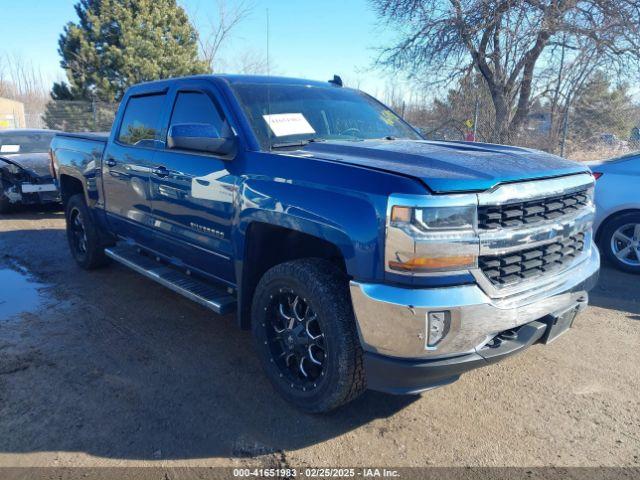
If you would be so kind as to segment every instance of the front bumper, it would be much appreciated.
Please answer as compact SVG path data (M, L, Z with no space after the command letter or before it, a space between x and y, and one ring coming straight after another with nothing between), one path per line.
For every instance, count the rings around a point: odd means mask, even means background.
M483 348L499 333L523 326L534 326L537 332L539 321L572 308L586 306L589 291L597 282L600 260L597 249L594 245L585 261L554 277L553 283L545 283L543 288L533 289L508 297L493 300L477 285L466 285L446 288L414 289L378 284L351 283L351 294L361 342L364 350L369 388L400 393L416 392L453 381L464 371L484 365L487 361ZM447 336L435 347L427 347L427 318L429 311L451 311L451 325ZM526 329L522 334L528 341L520 340L504 355L493 354L493 358L498 359L521 350L536 342L544 332L536 338L537 333L526 335ZM382 381L386 375L389 382ZM436 370L445 373L436 375Z
M499 347L492 347L486 346L473 353L442 359L415 361L393 358L365 352L364 361L368 388L394 394L413 394L448 384L457 380L462 373L496 362L521 351L539 341L544 337L548 324L540 321L535 321L520 327L517 331L517 337L512 340L501 341Z

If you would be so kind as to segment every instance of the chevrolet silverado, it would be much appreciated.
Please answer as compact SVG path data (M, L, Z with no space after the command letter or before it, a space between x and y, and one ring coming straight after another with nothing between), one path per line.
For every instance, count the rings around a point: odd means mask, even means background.
M428 141L390 109L363 92L344 87L338 76L329 82L270 77L221 75L172 79L136 85L126 92L110 134L58 134L52 143L53 168L65 206L69 247L77 263L86 270L102 266L111 258L220 314L235 312L238 326L253 331L258 355L274 388L291 403L307 412L327 412L355 398L367 388L397 394L414 394L454 382L464 372L505 358L536 343L549 343L570 328L578 312L585 308L599 269L599 254L592 238L594 178L585 166L542 152L523 148L477 143Z

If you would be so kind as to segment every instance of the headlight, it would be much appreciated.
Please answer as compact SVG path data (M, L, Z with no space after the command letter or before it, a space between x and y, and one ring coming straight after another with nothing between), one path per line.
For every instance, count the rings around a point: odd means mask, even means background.
M423 206L407 205L409 199L391 197L390 204L385 252L386 270L393 273L426 275L447 272L462 271L477 267L477 261L479 250L479 240L476 232L477 218L477 201L475 195L456 195L448 197L421 197L421 203L435 202L435 206ZM454 205L438 205L448 201Z
M391 216L391 225L401 227L405 224L411 225L423 232L450 230L472 230L474 226L477 209L471 206L447 207L431 207L421 208L415 207L393 206Z

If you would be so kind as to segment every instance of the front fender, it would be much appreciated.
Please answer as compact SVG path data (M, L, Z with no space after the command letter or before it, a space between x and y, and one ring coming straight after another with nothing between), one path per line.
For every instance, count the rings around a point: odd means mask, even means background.
M234 233L235 258L242 258L247 229L252 222L261 222L290 229L322 239L336 246L342 254L348 274L354 278L373 279L380 271L382 257L380 235L384 227L384 219L379 212L384 212L386 207L386 196L335 189L320 189L312 185L257 179L245 181L241 189L240 207L237 222L238 227Z

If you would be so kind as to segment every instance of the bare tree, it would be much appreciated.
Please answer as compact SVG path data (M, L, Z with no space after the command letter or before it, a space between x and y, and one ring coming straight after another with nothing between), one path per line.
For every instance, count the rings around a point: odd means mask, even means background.
M49 98L44 79L40 70L27 60L25 60L17 54L0 54L0 97L10 98L22 102L25 106L28 113L31 111L40 111Z
M253 9L253 4L245 0L240 0L232 3L232 7L226 0L215 0L215 15L209 14L205 16L205 21L198 25L199 35L199 46L202 59L209 65L212 71L219 71L218 63L221 62L220 55L222 48L227 44L231 37L233 32L251 13ZM192 12L191 17L196 18L200 16Z
M578 43L584 50L596 53L601 62L622 75L637 73L640 60L640 0L370 0L380 17L401 32L401 36L395 45L383 49L378 60L379 64L408 72L410 76L432 83L448 83L475 70L481 74L490 92L495 112L494 141L507 142L510 136L520 131L525 123L538 87L537 78L541 69L549 59L553 46L564 45L565 49L573 49Z
M243 49L238 52L237 49L234 55L229 60L227 56L220 56L216 62L216 71L221 71L253 75L273 73L277 68L272 61L268 61L266 55L260 51L252 49Z
M563 33L562 42L550 46L548 54L545 60L545 67L540 70L538 81L538 91L534 98L544 100L549 114L549 121L548 142L551 149L561 144L560 137L568 118L568 112L576 98L580 96L587 87L589 80L600 71L606 70L610 62L608 57L599 55L599 49L589 41L584 41L580 38L571 38Z

